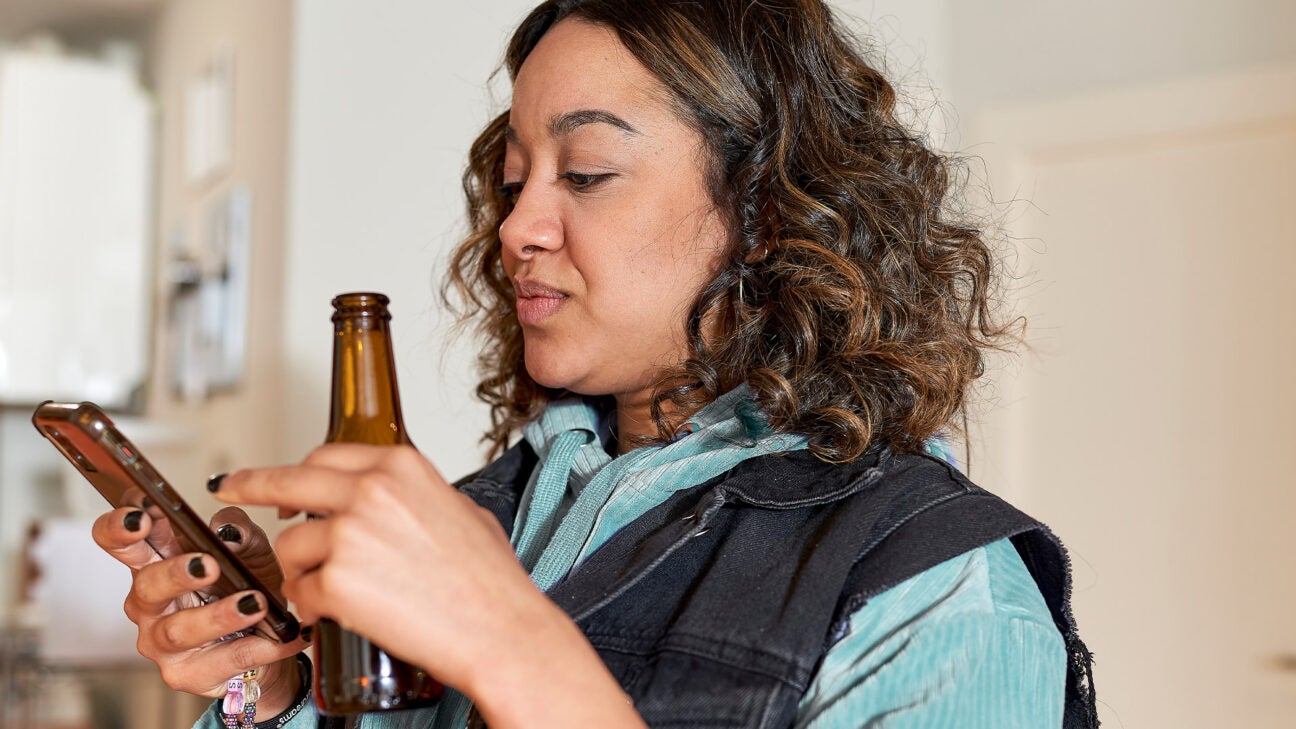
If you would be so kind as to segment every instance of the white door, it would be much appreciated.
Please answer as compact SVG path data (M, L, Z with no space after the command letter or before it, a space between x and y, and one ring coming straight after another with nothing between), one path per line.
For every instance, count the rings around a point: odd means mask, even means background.
M1296 372L1296 69L1282 68L994 111L978 126L998 200L1017 199L1007 209L1007 226L1019 250L1014 296L1029 319L1029 351L1000 376L991 409L973 435L985 443L974 455L973 476L1054 527L1071 549L1076 578L1075 606L1082 633L1094 653L1100 716L1107 726L1147 729L1198 727L1291 728L1296 718Z

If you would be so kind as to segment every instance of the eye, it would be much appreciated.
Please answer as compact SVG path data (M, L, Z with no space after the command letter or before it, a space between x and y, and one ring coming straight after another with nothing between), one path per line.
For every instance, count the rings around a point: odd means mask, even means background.
M505 202L509 204L515 204L522 190L523 186L523 182L514 182L499 185L495 189L496 194Z
M590 191L615 175L610 174L589 174L574 172L567 172L559 175L560 179L566 180L573 189L579 192Z

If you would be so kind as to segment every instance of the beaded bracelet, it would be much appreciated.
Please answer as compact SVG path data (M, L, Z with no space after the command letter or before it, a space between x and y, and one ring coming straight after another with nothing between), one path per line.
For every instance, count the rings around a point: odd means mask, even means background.
M257 679L257 670L255 668L228 679L226 687L226 694L222 702L222 715L226 729L248 729L255 726L256 703L260 697L260 688Z
M299 680L299 689L289 709L260 723L255 722L256 709L255 704L260 697L260 690L255 670L233 677L228 681L226 697L220 702L224 726L230 729L280 729L293 718L306 708L310 700L311 666L303 654L296 657Z

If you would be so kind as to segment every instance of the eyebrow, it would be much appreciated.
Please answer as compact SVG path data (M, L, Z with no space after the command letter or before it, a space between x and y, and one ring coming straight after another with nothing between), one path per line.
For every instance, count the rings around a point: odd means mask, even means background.
M628 133L639 137L642 133L632 125L609 111L594 109L571 111L556 115L550 120L549 129L552 136L561 137L569 135L582 126L598 123L609 125ZM506 129L506 140L513 143L518 143L519 139L515 129L510 124Z

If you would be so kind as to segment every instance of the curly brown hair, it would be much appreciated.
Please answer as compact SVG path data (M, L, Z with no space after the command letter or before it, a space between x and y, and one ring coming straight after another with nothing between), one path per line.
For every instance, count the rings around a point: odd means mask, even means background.
M726 264L697 297L687 321L689 357L658 380L652 410L660 439L669 439L679 419L746 381L775 430L807 434L812 452L827 461L850 461L875 443L911 453L942 428L956 429L971 383L983 373L985 351L1009 342L1013 332L992 311L999 266L985 235L950 211L953 161L932 151L898 121L896 92L880 73L869 65L820 0L548 0L534 10L512 36L505 62L511 78L550 27L571 16L612 29L629 51L670 89L677 112L705 141L708 190L732 232ZM508 111L494 119L474 142L463 181L471 233L453 255L448 282L460 296L464 319L475 317L489 344L479 359L484 375L476 393L492 407L492 427L486 436L496 450L559 393L540 386L527 375L512 288L503 269L498 229L511 207L500 191Z

